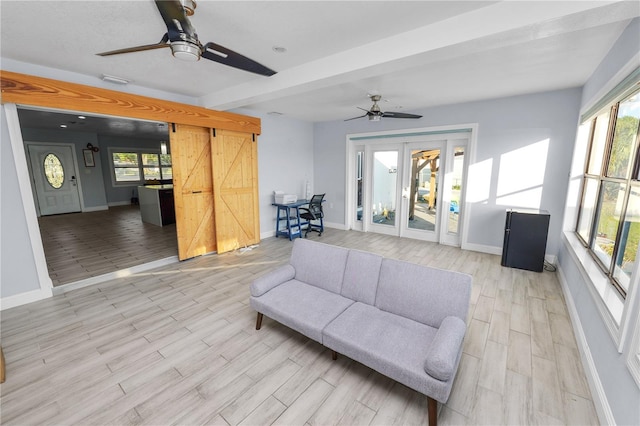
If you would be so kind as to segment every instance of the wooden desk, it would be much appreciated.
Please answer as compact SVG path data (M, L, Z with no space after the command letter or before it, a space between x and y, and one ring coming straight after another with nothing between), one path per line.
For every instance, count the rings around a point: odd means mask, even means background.
M277 207L276 232L275 236L287 236L291 240L297 237L302 237L302 230L304 225L308 225L307 221L301 221L299 210L301 206L309 205L309 200L303 199L292 203L283 204L277 203L272 203L272 205ZM280 222L284 222L282 227Z

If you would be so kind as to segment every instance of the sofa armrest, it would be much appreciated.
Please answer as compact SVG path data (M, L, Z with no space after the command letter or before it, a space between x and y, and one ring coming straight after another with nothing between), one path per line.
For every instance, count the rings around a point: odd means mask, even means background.
M295 278L295 270L293 266L289 264L286 264L258 278L251 283L250 290L251 296L258 297L281 284Z
M466 325L464 321L457 317L453 316L448 316L442 322L433 340L425 361L424 368L429 375L441 381L448 381L455 373L454 369L466 330Z

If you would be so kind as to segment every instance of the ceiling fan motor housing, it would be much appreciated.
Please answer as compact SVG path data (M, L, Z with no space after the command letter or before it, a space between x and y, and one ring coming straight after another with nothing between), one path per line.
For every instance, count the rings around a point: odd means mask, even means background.
M198 44L188 41L171 41L171 48L173 56L177 58L185 61L194 62L200 60L201 50L200 46Z

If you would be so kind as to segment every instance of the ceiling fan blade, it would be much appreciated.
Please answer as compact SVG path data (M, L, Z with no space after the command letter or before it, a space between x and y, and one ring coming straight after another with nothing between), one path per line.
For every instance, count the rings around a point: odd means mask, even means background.
M383 114L382 112L382 117L391 118L400 118L417 119L422 117L421 115L409 114L410 113L392 112L384 112Z
M197 41L197 36L194 28L188 19L180 1L176 0L171 1L167 0L156 0L155 3L167 27L169 40L174 41L179 41L183 40L180 36L181 33L186 33L192 40Z
M369 115L370 114L366 114L361 116L351 118L349 119L343 120L345 121L349 121L361 118L363 118Z
M144 45L127 48L110 51L106 52L99 53L96 55L103 56L107 56L121 54L126 53L137 52L156 49L160 48L169 47L168 40L168 36L166 32L161 41L155 44Z
M271 76L277 72L255 61L229 49L211 42L204 45L202 53L202 57L226 65L261 75Z

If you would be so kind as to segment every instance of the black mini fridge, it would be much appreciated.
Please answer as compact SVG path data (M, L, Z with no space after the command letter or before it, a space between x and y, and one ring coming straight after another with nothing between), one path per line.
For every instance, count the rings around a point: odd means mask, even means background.
M508 210L506 214L506 218L503 249L501 265L504 266L533 271L538 272L542 272L544 267L544 261L550 216L548 212L543 210L530 210L521 209L517 210Z

